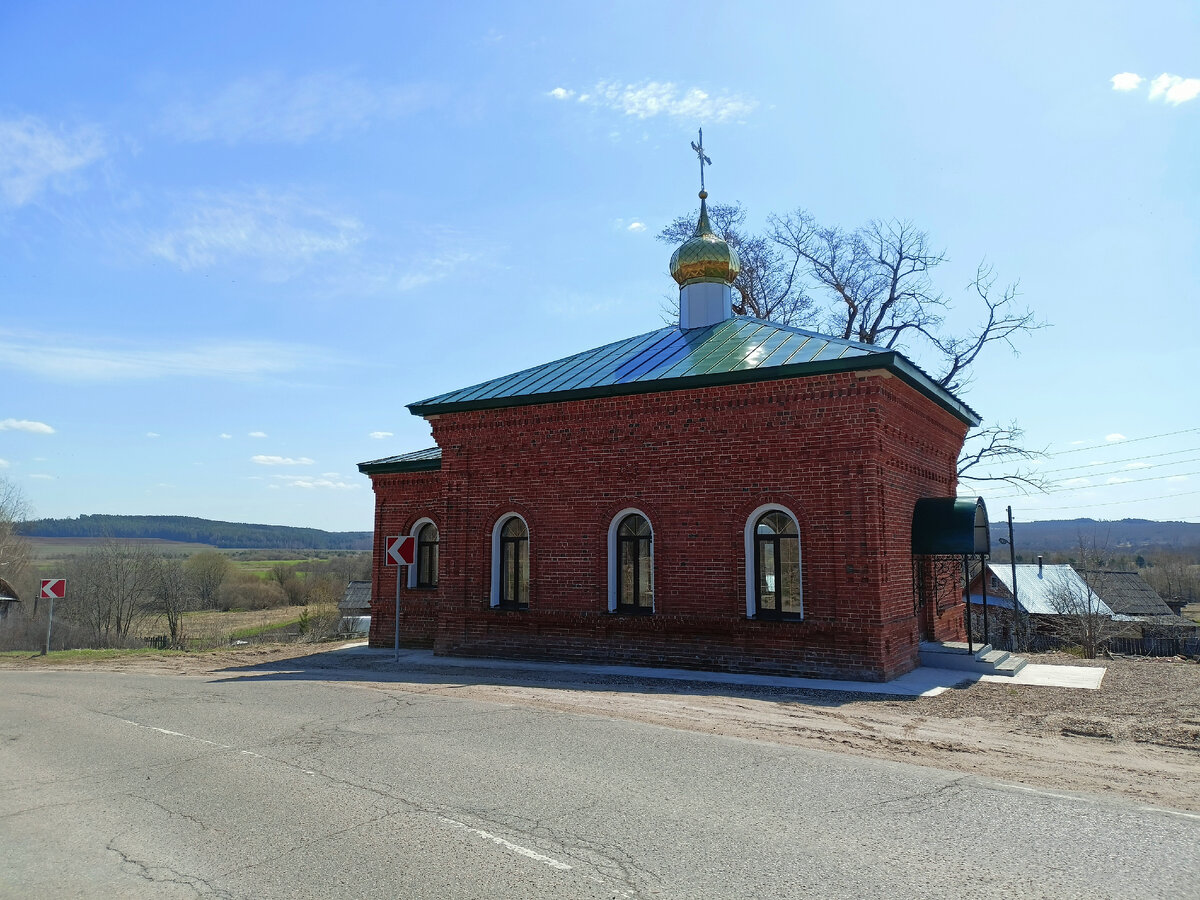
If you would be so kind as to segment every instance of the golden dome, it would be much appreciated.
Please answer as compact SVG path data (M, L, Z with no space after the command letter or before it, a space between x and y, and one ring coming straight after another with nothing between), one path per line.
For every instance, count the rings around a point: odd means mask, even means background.
M702 190L699 195L701 203L699 220L693 235L673 253L670 263L670 274L681 287L694 282L717 282L731 284L740 272L740 263L736 251L724 240L712 232L706 208L707 192Z

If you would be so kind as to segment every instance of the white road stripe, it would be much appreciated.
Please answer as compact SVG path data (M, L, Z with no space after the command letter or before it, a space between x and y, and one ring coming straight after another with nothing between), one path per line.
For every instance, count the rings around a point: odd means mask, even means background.
M475 828L448 817L438 816L441 820L453 826L467 830L500 846L559 870L568 871L572 869L571 865L559 861L526 847L515 844L499 836L483 830Z
M511 851L561 871L570 871L573 867L529 848L510 842L504 838L484 830L472 827L464 823L445 816L437 816L443 821L457 828L464 829ZM224 750L236 750L232 746L163 728L147 725L130 720L119 719L127 724L166 735L179 737L205 744ZM281 762L248 750L238 750L241 754L271 762ZM314 771L301 769L306 775L317 775Z
M239 749L232 746L163 728L147 725L130 720L118 719L118 720L136 727L157 732L166 735L179 737L205 744L224 750L235 750ZM282 762L252 751L241 749L240 754L270 762ZM298 769L305 774L314 776L318 773L311 770ZM299 768L287 763L283 763L293 768Z

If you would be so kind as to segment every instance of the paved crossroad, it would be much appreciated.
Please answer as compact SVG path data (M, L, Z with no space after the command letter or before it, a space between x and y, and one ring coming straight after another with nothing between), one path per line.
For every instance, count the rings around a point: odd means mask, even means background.
M1200 818L1097 798L1058 796L916 767L643 725L423 694L420 683L369 686L285 672L209 678L99 672L4 671L0 684L0 897L456 898L775 897L959 897L964 895L1200 897Z

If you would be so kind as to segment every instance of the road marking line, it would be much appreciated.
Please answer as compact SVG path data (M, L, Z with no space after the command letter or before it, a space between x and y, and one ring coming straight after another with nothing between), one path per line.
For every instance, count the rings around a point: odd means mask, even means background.
M1107 801L1111 798L1064 794L1025 785L1002 783L1004 787L1016 791L1078 802L1098 803ZM1133 807L1139 811L1161 813L1183 818L1200 820L1200 815L1179 810L1142 805Z
M441 820L458 828L464 829L507 849L561 871L570 871L574 867L528 848L515 844L499 836L486 831L472 827L464 823L445 816L438 816Z
M510 842L504 838L484 830L475 828L457 820L444 816L438 816L441 820L455 827L464 829L511 851L561 871L570 871L573 867L529 848ZM118 719L129 725L167 735L180 737L202 743L225 750L234 750L239 749L228 745L159 727L147 725L130 720ZM238 750L241 754L271 762L281 762L248 750ZM299 769L307 775L317 775L313 770Z
M165 735L176 736L202 743L224 750L235 750L239 749L232 746L167 729L143 724L131 720L119 719L118 720L136 727L154 731ZM240 749L238 753L268 762L281 762L250 750ZM304 769L295 766L291 766L308 775L313 776L318 775L315 771Z

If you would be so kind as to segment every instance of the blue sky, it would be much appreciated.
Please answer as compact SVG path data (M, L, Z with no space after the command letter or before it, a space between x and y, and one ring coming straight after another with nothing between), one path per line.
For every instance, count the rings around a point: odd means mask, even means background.
M594 4L82 4L6 2L0 12L0 472L21 487L38 517L96 513L173 514L351 530L370 529L374 495L355 463L430 446L429 427L403 404L661 326L663 303L676 291L657 230L695 205L697 170L688 143L704 126L712 200L743 202L757 227L772 213L806 207L823 223L851 228L874 218L910 218L950 254L937 283L964 302L959 325L971 321L964 287L983 258L1052 326L981 360L965 399L991 422L1019 421L1055 485L1045 496L986 492L994 520L1010 502L1018 519L1143 517L1200 521L1200 425L1191 346L1200 314L1200 5L1116 3Z

